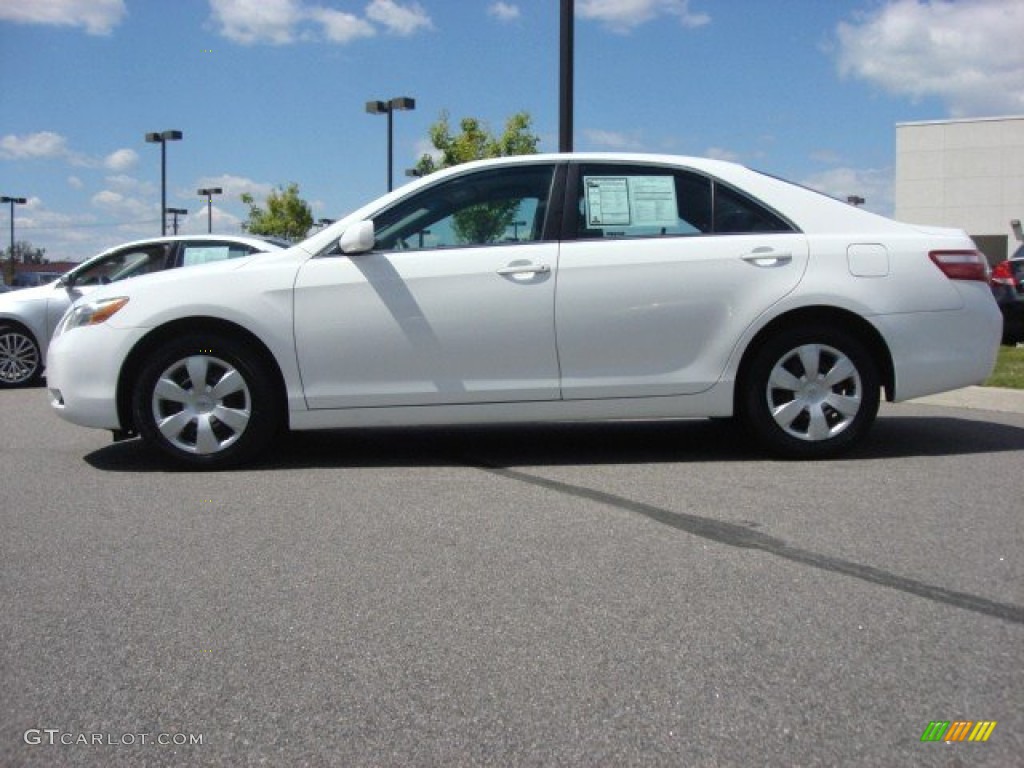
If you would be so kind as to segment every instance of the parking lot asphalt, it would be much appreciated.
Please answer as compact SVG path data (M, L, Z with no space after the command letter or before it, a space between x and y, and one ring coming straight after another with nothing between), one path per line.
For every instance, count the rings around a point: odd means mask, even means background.
M0 459L6 471L0 511L0 765L7 766L563 766L1011 766L1024 754L1024 563L1018 478L1024 457L1024 414L1003 391L966 391L974 406L928 401L884 405L868 444L838 462L779 462L754 453L728 425L707 421L528 427L344 431L291 436L254 468L216 473L174 471L135 440L112 444L104 433L57 421L39 389L0 393ZM997 722L986 743L923 743L931 723L957 720Z

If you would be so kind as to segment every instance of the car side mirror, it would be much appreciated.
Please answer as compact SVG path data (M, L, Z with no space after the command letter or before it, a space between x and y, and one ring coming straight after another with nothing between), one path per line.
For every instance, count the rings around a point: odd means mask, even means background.
M375 229L372 220L364 220L349 226L340 237L338 242L341 252L345 254L359 254L371 251L375 244Z

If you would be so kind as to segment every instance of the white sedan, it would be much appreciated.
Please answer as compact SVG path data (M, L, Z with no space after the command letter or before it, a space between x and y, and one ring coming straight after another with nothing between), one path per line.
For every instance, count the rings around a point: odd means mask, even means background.
M54 410L73 423L141 437L180 463L202 469L245 462L270 445L278 431L376 426L736 416L768 451L787 458L834 457L863 440L877 413L881 391L894 402L982 382L994 366L1002 319L990 292L987 261L963 231L902 224L735 164L679 156L582 154L524 156L471 163L433 174L373 202L288 250L154 275L99 289L66 313L50 346L48 387Z

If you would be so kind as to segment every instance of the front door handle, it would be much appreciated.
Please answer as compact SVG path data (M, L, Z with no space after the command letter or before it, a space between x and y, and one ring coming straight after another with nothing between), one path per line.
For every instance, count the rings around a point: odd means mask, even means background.
M539 274L548 274L551 270L550 266L546 264L512 264L497 270L497 274L502 275Z

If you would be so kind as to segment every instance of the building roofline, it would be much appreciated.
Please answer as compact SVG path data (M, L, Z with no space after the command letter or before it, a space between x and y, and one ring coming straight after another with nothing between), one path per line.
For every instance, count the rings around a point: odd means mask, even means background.
M1024 115L1006 115L1004 116L980 117L970 118L945 119L922 121L896 122L896 127L956 124L1006 121L1011 120L1024 120Z

